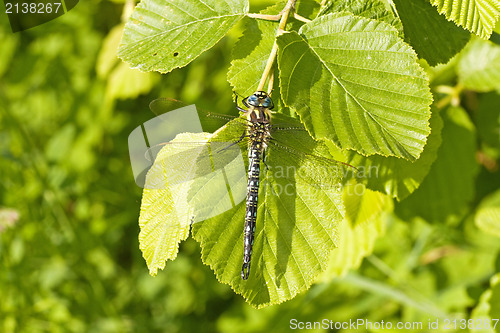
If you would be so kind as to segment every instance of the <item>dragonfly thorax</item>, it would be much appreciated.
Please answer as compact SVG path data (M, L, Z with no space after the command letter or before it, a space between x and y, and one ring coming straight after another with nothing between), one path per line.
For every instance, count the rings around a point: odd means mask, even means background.
M249 138L249 147L260 150L261 151L266 149L270 138L271 138L271 124L268 122L262 122L258 121L250 124L248 128L247 134Z
M261 151L266 149L269 140L271 136L271 113L270 109L274 107L274 105L271 99L266 92L258 91L243 100L244 105L249 109L245 112L248 122L247 135L249 139L249 146Z

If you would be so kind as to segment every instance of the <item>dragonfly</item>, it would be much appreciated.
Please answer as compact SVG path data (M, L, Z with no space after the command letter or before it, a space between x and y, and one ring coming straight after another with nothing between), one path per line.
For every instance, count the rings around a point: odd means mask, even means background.
M268 172L279 172L279 178L290 179L290 185L299 179L311 186L322 188L341 188L342 175L346 174L345 169L357 169L350 165L332 158L327 146L313 139L298 120L272 111L275 103L265 91L258 91L242 100L243 107L235 106L242 114L237 117L199 110L195 110L204 128L212 126L216 123L225 123L205 141L186 139L174 140L153 145L147 150L146 155L156 163L161 153L167 147L170 151L169 157L162 157L159 178L149 177L149 184L173 185L190 182L188 201L192 208L191 223L198 222L223 212L244 199L246 203L243 231L243 255L241 271L241 277L244 281L249 278L259 199L259 189L261 185L261 165ZM212 208L219 204L219 199L209 195L203 196L198 194L215 182L226 183L230 199L225 201L232 203L217 209ZM150 103L150 108L156 115L167 115L185 105L181 102L165 98L159 98ZM289 166L300 170L289 173ZM214 179L218 170L220 181ZM204 209L199 202L205 202ZM190 124L195 121L183 121ZM226 189L221 184L219 189ZM150 169L148 175L154 174Z

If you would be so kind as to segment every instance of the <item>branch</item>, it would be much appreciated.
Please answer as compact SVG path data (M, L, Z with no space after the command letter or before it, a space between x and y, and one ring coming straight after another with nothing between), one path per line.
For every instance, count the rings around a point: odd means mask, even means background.
M265 68L257 89L257 91L263 91L265 83L268 77L274 63L275 58L277 53L278 47L276 40L275 40ZM281 19L278 28L276 36L277 37L283 33L287 22L287 20L291 11L294 7L297 0L289 0L283 10L281 14Z

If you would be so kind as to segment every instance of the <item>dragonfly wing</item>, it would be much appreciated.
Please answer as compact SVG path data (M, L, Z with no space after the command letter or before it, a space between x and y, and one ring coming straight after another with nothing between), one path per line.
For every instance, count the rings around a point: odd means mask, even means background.
M156 157L154 162L147 174L144 188L155 189L168 189L177 196L177 202L182 204L176 205L176 209L183 211L189 209L192 222L198 222L222 213L232 208L243 200L246 195L246 169L242 151L239 145L229 142L197 142L188 141L184 142L172 142L165 144ZM180 136L181 140L185 138L191 138L195 135L186 133Z
M353 167L331 158L327 147L319 142L315 142L313 147L309 146L305 150L303 145L301 150L284 144L271 139L269 153L269 166L271 174L275 179L284 178L291 182L303 181L312 186L323 189L339 189L342 185L344 176L349 172L356 171Z
M190 124L199 124L200 128L196 128L193 130L184 130L184 132L212 132L234 120L245 123L245 120L235 116L211 112L198 108L194 105L188 105L183 102L167 98L160 98L150 102L150 109L157 115L165 119L164 122L172 123L183 127Z
M337 160L333 159L327 146L323 143L312 138L299 120L282 114L273 114L272 137L269 143L269 167L275 170L275 177L293 179L300 179L308 183L313 186L323 188L339 188L345 175L356 170L351 166Z
M299 119L288 116L283 114L277 113L273 113L272 118L272 133L279 131L279 132L283 131L287 134L287 131L306 131L304 126Z
M157 177L155 181L146 184L145 188L159 188L186 182L226 168L234 162L239 160L243 161L243 153L239 145L229 142L171 142L162 145L156 156L154 158L154 162L151 168L159 169L156 173ZM154 155L154 151L149 151L146 155L147 159ZM159 146L154 148L159 149Z

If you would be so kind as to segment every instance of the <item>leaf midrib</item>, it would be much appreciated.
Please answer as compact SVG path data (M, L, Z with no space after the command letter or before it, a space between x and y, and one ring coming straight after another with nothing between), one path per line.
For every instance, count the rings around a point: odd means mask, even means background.
M395 144L403 151L412 158L416 158L406 148L403 144L396 139L394 135L390 132L378 121L374 115L369 112L351 92L347 90L345 86L342 83L335 75L327 65L328 63L323 60L320 56L310 44L306 42L307 47L312 52L328 71L335 80L342 88L348 96L350 96L355 103L372 119L387 136L392 139ZM301 41L294 41L293 43L305 41L302 36L298 36L303 40ZM291 43L286 46L293 44Z
M179 29L187 27L193 24L199 23L205 21L216 19L235 17L241 16L241 17L245 15L244 13L236 13L238 14L224 15L215 17L211 17L202 19L195 21L191 21L187 23L177 26L168 30L161 30L160 32L153 35L143 37L143 38L136 40L128 44L126 44L126 48L130 46L132 46L138 43L143 42L150 40L159 36ZM150 25L143 21L140 23L145 24L153 28L158 29L157 27L153 26Z

